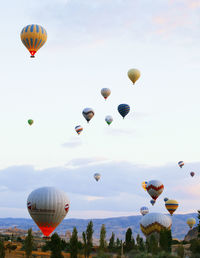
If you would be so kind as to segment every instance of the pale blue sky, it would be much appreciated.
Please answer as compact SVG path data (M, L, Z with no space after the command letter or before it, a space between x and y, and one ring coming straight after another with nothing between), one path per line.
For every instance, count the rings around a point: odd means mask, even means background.
M141 180L160 179L166 186L166 194L181 202L179 212L193 212L198 209L200 195L199 188L199 150L200 140L199 136L200 126L199 117L200 103L199 74L200 56L199 45L200 41L199 24L200 1L191 0L164 0L160 1L146 0L56 0L47 1L37 0L31 1L4 1L0 8L1 56L0 67L1 71L0 84L1 97L0 106L1 125L0 130L0 190L3 198L0 198L1 217L27 217L26 198L34 188L46 185L53 185L64 190L72 201L70 217L112 216L138 213L139 207L149 203L150 198L141 190ZM20 33L24 25L35 23L44 26L48 34L47 42L33 60L21 42ZM128 79L127 72L131 67L141 70L141 77L134 87ZM123 120L116 111L119 103L128 103L131 108L130 114ZM88 126L82 115L82 110L86 107L93 107L95 115ZM96 171L103 174L102 182L97 185L102 188L98 191L92 176ZM104 87L109 87L112 92L106 103L99 91ZM163 211L164 192L154 210ZM106 115L113 115L114 121L109 128L104 120ZM80 136L76 135L74 127L80 123L84 129ZM187 164L181 172L177 166L178 160L184 160ZM33 127L29 127L26 121L30 118L34 119ZM192 169L198 174L192 179L188 176Z

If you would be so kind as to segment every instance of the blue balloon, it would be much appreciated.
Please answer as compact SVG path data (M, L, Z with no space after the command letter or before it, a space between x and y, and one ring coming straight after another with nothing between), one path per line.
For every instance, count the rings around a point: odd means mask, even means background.
M154 205L156 201L152 199L150 202L153 206Z
M130 110L130 106L127 104L120 104L118 107L118 111L123 118L128 114Z
M164 199L164 203L165 202L169 200L166 196Z

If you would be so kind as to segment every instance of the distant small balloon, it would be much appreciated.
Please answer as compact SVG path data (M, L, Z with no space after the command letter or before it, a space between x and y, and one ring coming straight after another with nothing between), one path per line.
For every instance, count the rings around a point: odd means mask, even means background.
M135 83L140 77L140 71L137 69L130 69L128 72L128 76L130 80L131 80L134 85Z
M79 125L75 127L75 129L78 135L83 131L83 127L80 125Z
M101 93L101 94L104 98L106 100L109 96L111 94L111 90L108 88L102 88Z
M87 121L89 124L89 121L93 118L94 114L94 110L91 108L85 108L82 113L84 117Z
M191 177L192 177L196 174L194 172L190 172Z
M123 118L128 114L130 110L130 106L127 104L120 104L118 107L118 111Z
M110 115L106 116L105 120L108 125L110 125L113 121L113 120L112 116L108 116Z
M156 201L152 199L151 201L150 199L150 203L152 204L152 207L154 205Z
M178 164L181 169L184 165L184 162L183 161L179 161Z
M147 181L143 181L142 183L142 187L146 192L146 187L148 183Z
M148 207L141 207L140 212L143 216L149 213L149 211Z
M164 199L164 202L167 202L169 200L166 196Z
M29 119L28 122L28 123L30 126L35 122L31 119Z
M195 218L188 218L187 221L187 223L191 230L193 227L196 223L196 222Z
M98 182L100 180L101 176L99 173L95 173L94 176L95 180Z

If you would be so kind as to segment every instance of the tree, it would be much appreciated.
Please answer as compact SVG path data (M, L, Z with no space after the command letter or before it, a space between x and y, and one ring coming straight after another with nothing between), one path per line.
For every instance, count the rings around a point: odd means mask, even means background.
M56 233L54 233L51 237L51 241L49 243L49 247L51 251L51 256L49 257L54 258L63 258L62 252L60 251L62 251L62 247L61 240L58 234Z
M198 226L198 238L200 238L200 210L198 210L198 217L199 221Z
M179 245L177 249L177 255L181 258L185 257L184 256L184 249L183 245Z
M5 257L5 249L4 245L3 240L0 239L0 257L3 258Z
M145 245L142 237L140 237L139 233L136 238L137 246L140 252L141 250L141 252L145 251Z
M171 252L172 238L171 234L171 230L166 229L162 229L160 232L160 237L159 242L160 246L163 251L171 253L169 252Z
M152 254L157 254L158 252L158 242L155 236L153 235L151 235L148 241L149 241L149 245L150 251Z
M126 232L125 239L125 252L128 252L134 248L135 244L134 238L132 236L132 232L131 228L128 228Z
M78 250L78 233L76 227L74 227L73 230L72 235L70 239L70 250L71 258L77 258Z
M192 254L200 254L200 240L196 239L192 239L194 240L191 240L190 250L192 251Z
M27 258L31 257L33 248L33 243L34 245L33 240L32 229L29 229L28 232L28 234L25 239L24 246L25 251L26 255Z
M87 226L86 232L84 232L82 233L83 241L84 247L83 245L84 251L84 253L85 257L89 257L90 253L91 253L93 244L92 240L93 240L92 238L94 230L93 232L93 225L92 221L90 221Z
M106 240L106 229L104 224L103 223L101 228L100 235L100 247L99 245L100 250L105 251L106 245L107 245Z
M112 232L111 238L110 238L108 247L111 252L113 252L115 247L115 234Z

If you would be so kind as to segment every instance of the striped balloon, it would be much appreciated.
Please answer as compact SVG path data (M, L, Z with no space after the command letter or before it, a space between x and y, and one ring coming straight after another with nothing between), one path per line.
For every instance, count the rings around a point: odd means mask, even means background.
M152 198L152 199L156 201L156 200L163 191L164 189L164 185L162 184L163 183L157 180L152 180L150 181L149 181L146 187L147 191Z
M79 125L75 127L75 129L78 135L83 131L83 127L80 125Z
M173 215L174 211L175 212L179 205L177 201L175 200L169 200L165 202L166 209L168 210L171 215Z
M148 207L144 207L146 206L142 207L141 206L140 212L143 216L149 213L149 211Z
M128 114L130 110L130 106L127 104L120 104L118 107L118 111L123 118Z
M28 25L22 29L21 34L21 38L22 42L31 54L31 57L35 57L35 53L44 45L47 39L47 33L45 29L42 26L34 24L30 24L32 25Z
M184 165L184 162L183 161L179 161L178 164L181 169Z

